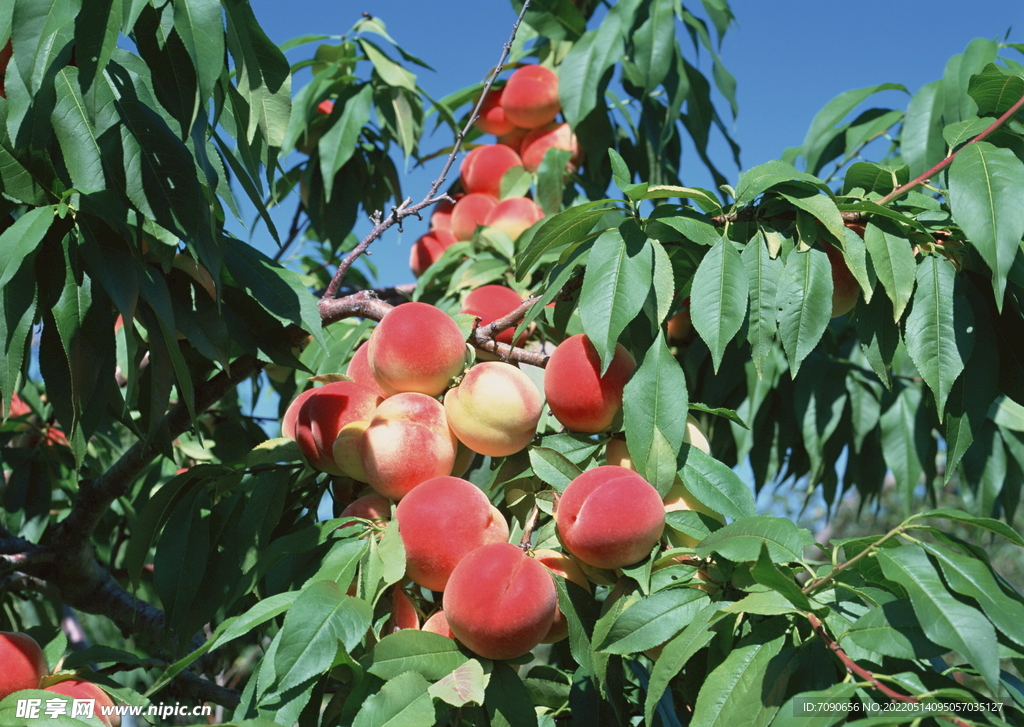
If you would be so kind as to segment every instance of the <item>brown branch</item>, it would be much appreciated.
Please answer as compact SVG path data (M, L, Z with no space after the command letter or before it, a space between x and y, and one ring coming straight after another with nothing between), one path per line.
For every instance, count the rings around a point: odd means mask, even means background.
M806 615L814 631L823 642L836 656L849 674L856 676L870 684L872 688L882 693L894 701L909 703L920 703L921 701L916 696L900 694L879 680L875 674L857 664L827 632L819 619L812 613L807 612ZM950 721L959 727L971 727L970 723L952 714L932 713L932 716L939 717Z
M500 59L488 78L465 126L457 133L453 147L438 177L434 180L422 201L414 205L408 198L396 207L392 207L390 214L385 217L378 210L370 219L375 223L374 228L346 257L339 265L322 299L329 300L336 296L347 271L361 255L365 253L371 244L397 223L401 230L401 222L406 218L418 214L421 210L442 200L453 201L447 195L438 193L461 150L463 141L475 122L485 98L501 71L508 56L522 20L530 4L530 0L525 0L521 11L512 28L511 35L504 45Z
M539 505L536 501L528 517L524 527L524 531L519 543L520 550L528 550L531 545L532 535L539 519L540 511Z

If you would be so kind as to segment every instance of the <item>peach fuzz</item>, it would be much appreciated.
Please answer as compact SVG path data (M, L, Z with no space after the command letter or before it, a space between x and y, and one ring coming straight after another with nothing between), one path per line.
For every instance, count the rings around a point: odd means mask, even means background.
M434 591L444 591L454 569L463 558L478 547L491 543L504 543L509 538L509 528L501 513L493 507L487 497L478 487L464 479L448 476L431 478L417 486L399 502L395 513L406 554L406 575L417 584Z
M596 349L585 334L577 334L559 344L548 360L544 377L544 392L552 413L560 423L572 430L587 433L598 433L610 427L621 407L624 388L636 367L635 361L621 344L616 344L616 350L608 369L602 377L600 359Z
M4 667L0 672L0 700L12 693L26 689L38 689L42 678L49 672L45 657L38 643L29 635L19 632L8 632L0 631L0 663Z
M361 446L362 436L369 425L369 420L359 420L347 424L340 429L332 447L332 457L335 464L342 474L360 482L366 482L366 474L361 463Z
M378 394L383 398L387 398L388 395L377 383L370 368L368 358L368 346L364 343L355 352L350 360L346 370L346 375L350 377L355 382Z
M510 77L503 90L501 103L507 119L518 127L531 129L543 126L554 120L561 110L558 92L558 75L550 69L539 65L526 65L515 71Z
M456 193L448 195L453 200L443 199L435 205L434 210L430 218L430 230L442 229L451 231L451 214L455 204L466 195L463 193Z
M374 413L360 443L361 461L371 489L384 496L398 501L421 483L435 477L447 475L452 471L455 460L457 440L448 425L443 406L435 399L420 393L401 393L384 400Z
M478 117L474 123L475 127L483 133L499 136L509 133L517 127L507 119L504 109L501 104L503 88L496 88L492 87L485 96L478 112ZM476 100L479 101L479 95Z
M95 713L103 723L110 727L119 727L121 720L120 716L115 714L105 716L101 714L100 707L114 707L114 702L100 686L84 680L71 678L46 687L45 691L81 700L96 700Z
M524 197L510 197L498 202L496 206L489 212L484 221L485 226L504 231L512 240L516 240L519 236L537 222L545 217L543 210L531 199Z
M497 137L497 143L507 146L517 153L521 155L521 150L523 141L528 134L530 130L517 127L507 133Z
M554 583L547 569L538 561L529 557L518 547L509 543L495 543L479 547L462 559L452 573L443 597L443 606L448 623L456 639L480 656L491 659L511 659L525 654L538 645L551 629L557 598Z
M459 385L445 393L444 405L449 425L459 440L472 450L486 456L503 457L516 453L526 447L535 435L543 404L540 393L529 377L514 365L503 362L482 362L472 367Z
M479 325L485 326L510 313L520 306L523 301L519 294L513 290L501 285L492 284L482 286L471 291L464 300L460 312L476 316L481 319ZM511 345L515 327L500 332L495 338L497 341ZM520 345L525 337L525 333L518 342Z
M451 231L458 240L471 240L477 227L484 224L486 217L499 201L496 196L485 193L472 193L467 195L459 200L453 209L451 219Z
M438 634L453 639L455 638L449 626L443 609L439 609L426 619L421 630L424 631Z
M349 381L338 381L312 390L312 394L304 399L300 406L294 427L295 439L303 455L314 468L336 475L344 474L334 460L333 446L335 441L343 427L352 422L369 419L382 398L369 389Z
M437 397L447 388L452 378L462 373L466 357L466 344L458 326L452 318L436 307L419 301L398 305L388 312L374 330L369 340L367 353L370 370L381 389L391 394L402 392L415 392Z
M419 237L414 243L410 251L410 268L415 277L419 277L434 263L441 257L446 250L458 241L449 230L441 229L435 229Z
M500 197L500 185L503 175L513 167L522 166L522 161L517 153L507 146L498 144L480 146L471 150L462 161L460 168L460 176L463 189L468 193L484 193Z
M390 599L391 603L391 613L385 633L393 633L405 629L420 630L420 618L414 604L406 592L401 588L401 584L395 584L391 589Z
M583 562L599 568L614 569L635 563L647 556L663 534L665 523L664 504L656 489L637 473L623 467L605 465L587 471L576 477L565 489L557 503L555 517L559 534L567 550Z
M533 130L526 135L521 144L520 150L523 166L532 173L537 171L545 154L549 148L563 149L572 153L566 167L575 173L582 161L583 156L575 135L571 131L567 123L553 123Z
M531 556L546 567L553 576L559 577L574 583L590 593L591 589L590 584L582 569L570 556L551 549L536 549ZM556 603L554 621L547 635L542 639L542 643L557 643L568 636L568 621Z

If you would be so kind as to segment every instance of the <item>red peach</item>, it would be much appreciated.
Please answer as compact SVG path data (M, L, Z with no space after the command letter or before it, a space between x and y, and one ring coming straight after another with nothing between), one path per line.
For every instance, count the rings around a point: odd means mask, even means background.
M295 421L295 439L303 455L314 468L336 475L344 474L334 459L334 443L343 427L353 422L369 419L382 399L372 391L354 382L340 380L315 389L302 403Z
M384 400L374 413L361 441L361 461L371 487L380 494L398 501L421 483L434 477L448 475L454 467L457 440L448 425L443 406L435 399L420 393L401 393Z
M485 226L502 230L513 240L517 239L523 232L545 217L543 210L531 199L524 197L510 197L498 202L496 206L489 212L484 221Z
M441 229L435 229L419 237L412 246L410 253L410 267L415 277L419 277L434 263L442 256L445 250L453 245L458 241L449 230Z
M577 334L559 344L548 360L544 378L545 395L553 416L567 428L586 433L598 433L610 427L621 406L624 387L635 369L635 361L621 344L616 344L616 350L608 370L601 376L600 356L586 334Z
M102 707L113 707L114 703L104 690L97 685L87 681L73 678L62 681L47 687L46 691L80 700L95 700L95 708L94 712L107 727L119 727L121 720L120 716L115 714L103 715L101 711Z
M358 498L345 507L340 515L341 518L356 517L371 521L379 525L386 525L391 516L391 501L375 492Z
M282 419L281 426L281 435L294 441L296 438L295 428L299 411L307 399L314 394L318 387L314 387L301 392L288 406Z
M520 155L523 141L530 130L517 127L509 132L498 137L497 142L510 148Z
M554 120L561 109L558 93L558 76L553 70L538 65L528 65L520 68L512 74L503 90L501 102L507 119L517 126L530 129L542 126Z
M434 230L438 229L451 230L451 215L455 204L466 194L462 193L454 193L449 195L453 201L442 200L436 204L430 219L430 228Z
M669 345L685 345L691 342L695 336L690 309L690 298L686 297L683 301L680 310L666 323L666 337Z
M395 584L391 589L391 613L385 633L393 633L405 629L420 629L419 615L409 595L402 589L400 584Z
M434 396L441 394L448 386L451 379L461 373L465 365L466 347L464 338L454 320L440 309L425 303L412 302L397 306L388 311L371 335L368 345L368 361L372 374L382 389L390 394L401 392L416 392Z
M491 88L480 107L475 125L482 133L500 136L508 133L517 127L506 118L501 102L503 88Z
M527 653L541 642L552 626L557 598L554 583L546 568L539 562L529 557L518 547L509 543L494 543L477 548L462 559L452 573L443 597L443 607L451 631L460 642L481 656L492 659L512 659Z
M530 131L523 140L520 149L523 165L529 172L536 172L540 165L546 152L550 148L562 149L572 152L566 168L574 173L578 168L584 156L575 136L567 123L553 123Z
M641 561L661 538L665 524L664 504L656 489L641 476L629 469L606 464L587 471L576 477L565 489L558 501L556 509L556 526L566 548L577 558L590 565L607 569L619 568Z
M464 300L460 312L480 317L480 325L485 326L510 313L520 306L523 302L519 294L509 288L499 285L485 285L471 291ZM504 330L496 336L496 340L511 345L515 327ZM526 334L517 342L520 346Z
M847 264L840 250L826 241L822 240L822 244L831 264L833 283L832 307L831 314L832 318L841 316L851 311L856 305L859 299L861 290L860 286ZM865 226L857 223L847 223L846 227L854 231L863 239L865 232Z
M471 368L458 386L448 391L443 401L449 425L459 440L475 452L492 457L503 457L516 453L526 447L535 435L543 404L540 393L530 378L514 365L498 361L479 363Z
M477 227L484 224L484 221L491 210L497 205L498 201L496 196L484 193L474 193L467 195L459 200L452 211L451 222L451 231L458 240L471 240Z
M358 420L344 425L339 431L332 446L332 458L337 468L345 475L360 482L367 482L367 476L361 462L361 447L362 437L369 425L369 420Z
M5 88L4 83L6 70L13 53L12 41L8 40L6 44L0 51L0 98L6 98Z
M395 512L406 554L406 574L414 582L433 591L443 591L455 567L469 553L482 545L506 542L509 536L508 526L500 512L493 507L485 494L472 483L457 477L443 476L430 479L417 486L400 501Z
M368 356L368 346L363 343L355 352L346 369L346 373L352 380L377 394L383 398L387 398L388 394L379 385L374 377L369 365Z
M471 150L462 161L460 168L460 175L463 189L468 193L486 193L500 198L500 185L503 175L512 168L523 164L518 154L509 147L501 144L482 145Z
M0 700L15 692L27 689L38 689L42 678L49 672L45 657L38 643L29 635L19 632L10 632L0 631L0 664L4 665L0 673Z
M449 626L443 609L439 609L425 620L421 630L438 634L454 640L455 637Z

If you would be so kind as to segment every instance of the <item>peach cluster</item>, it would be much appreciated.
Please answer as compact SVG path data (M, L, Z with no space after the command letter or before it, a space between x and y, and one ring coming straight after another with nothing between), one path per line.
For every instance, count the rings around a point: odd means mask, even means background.
M554 71L540 65L526 65L515 71L503 87L490 90L483 99L476 124L480 131L497 136L497 143L478 145L466 155L460 167L460 181L463 192L453 194L454 203L440 203L431 218L431 229L414 243L410 256L410 267L417 278L450 247L458 241L471 240L477 228L481 226L502 230L513 240L544 217L543 210L530 198L523 196L501 197L501 180L513 168L522 168L531 174L537 171L548 148L564 149L572 153L567 167L574 172L582 161L582 153L576 138L567 123L555 121L561 110L558 93L558 76Z

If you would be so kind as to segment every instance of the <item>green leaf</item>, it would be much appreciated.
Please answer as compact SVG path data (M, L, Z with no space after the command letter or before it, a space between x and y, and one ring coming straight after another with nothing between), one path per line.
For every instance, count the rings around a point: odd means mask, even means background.
M918 618L928 639L942 646L958 651L977 669L994 693L998 687L999 655L995 631L991 623L977 610L959 601L949 593L924 550L917 545L906 545L898 548L879 550L877 557L885 576L906 588Z
M329 669L334 662L339 646L351 651L362 640L371 624L372 614L369 604L360 599L345 595L343 588L334 581L323 580L307 585L288 611L281 629L274 667L277 677L275 688L278 693L282 693Z
M167 614L167 619L172 628L178 629L192 625L189 613L199 589L209 558L211 532L210 519L204 511L208 512L211 507L210 499L205 489L197 488L178 504L171 513L173 527L165 527L158 542L153 558L155 584Z
M523 21L539 34L553 40L576 40L583 34L586 28L586 21L582 14L570 0L532 0ZM516 13L522 12L523 0L512 0L512 4Z
M830 196L822 194L813 189L808 189L801 185L791 185L778 190L779 195L790 202L799 209L806 211L822 223L825 228L840 242L844 241L846 230L843 219L834 199Z
M1024 538L1011 527L1002 521L985 517L978 517L957 509L942 508L914 514L913 519L930 518L940 518L963 523L986 530L999 535L1013 543L1024 548Z
M174 4L174 26L192 59L198 78L200 99L206 99L211 96L224 68L224 23L220 0L177 0Z
M825 252L815 247L804 252L794 251L789 254L777 295L779 334L792 369L792 376L796 376L802 362L815 347L823 334L831 317L833 291L831 265Z
M687 396L686 377L677 360L672 356L660 331L640 365L626 385L623 398L624 424L632 460L636 463L640 474L658 489L660 495L665 496L675 480L677 455L685 437L687 416Z
M1024 95L1024 81L1019 72L990 63L983 68L981 72L970 77L967 92L978 106L979 115L1000 115L1008 110Z
M614 357L618 336L641 310L652 284L653 272L653 253L646 237L633 220L626 220L615 230L609 230L598 237L590 253L580 296L579 313L584 330L600 355L602 376Z
M913 293L916 273L916 260L909 241L899 228L891 221L875 217L866 227L864 240L874 269L893 305L893 321L898 322Z
M81 12L82 0L18 0L14 5L17 17L12 27L11 40L14 46L18 48L16 64L12 64L11 71L19 74L31 96L36 97L43 85L51 67L73 38L75 18ZM7 88L9 94L12 83L8 81Z
M874 192L884 195L893 190L896 186L909 181L909 168L905 165L898 167L885 167L869 162L858 161L848 167L844 180L843 193L847 194L858 187L868 192Z
M768 557L772 563L784 563L800 561L804 558L804 550L814 545L814 539L809 530L800 528L788 519L764 515L743 517L715 531L699 544L696 550L699 557L706 558L714 551L734 562L757 562L761 556L762 543L767 546Z
M516 261L516 279L520 281L524 279L538 259L547 253L556 251L585 238L597 222L610 208L610 200L598 200L574 206L547 219L537 231L527 249L520 253Z
M827 192L827 187L817 177L797 170L791 165L781 161L770 161L745 172L740 178L736 190L736 203L741 204L748 204L764 192L777 185L796 180L808 182Z
M691 622L694 618L709 602L708 596L702 590L691 588L669 588L641 599L629 606L619 614L598 650L606 653L623 654L638 653L665 643Z
M537 727L537 716L533 708L531 696L520 678L507 662L494 662L490 680L486 688L484 705L492 727Z
M529 459L535 474L541 481L554 487L556 491L561 492L566 488L571 481L581 474L583 470L573 462L563 453L546 446L535 446L529 448Z
M379 692L366 698L352 723L353 727L430 727L435 724L435 712L431 696L428 691L430 685L422 676L415 672L409 672L399 675L385 683Z
M413 93L417 93L416 80L416 75L401 66L392 60L375 44L365 38L360 37L356 40L373 65L376 72L387 85L403 88Z
M489 682L489 676L484 673L483 668L479 661L472 659L456 668L450 673L431 685L428 691L431 697L439 699L453 706L461 707L471 703L483 705L485 690Z
M924 469L923 463L927 455L930 429L921 422L921 389L915 386L906 386L899 394L894 402L880 417L881 438L885 462L892 471L902 503L908 512L912 510L913 495Z
M51 115L51 121L73 184L78 191L87 192L104 189L106 185L103 171L102 153L79 89L79 71L73 67L64 67L53 80L58 100Z
M710 349L716 373L717 372L726 348L738 331L743 322L747 306L747 274L741 257L729 240L722 238L704 256L694 276L691 291L691 300L696 302L690 307L693 325Z
M675 21L673 0L653 0L648 6L648 16L644 21L632 34L633 55L632 60L635 65L635 69L633 82L642 88L645 94L649 94L663 82L668 73L674 59L675 41Z
M678 473L686 488L704 505L729 518L740 518L755 515L756 509L750 487L731 469L723 463L693 446L687 446L682 449L681 458L683 465Z
M992 271L992 284L998 310L1002 310L1006 279L1024 233L1024 164L1010 149L998 148L986 142L977 142L961 149L948 169L949 199L954 221L961 227L971 244L981 255Z
M340 118L323 134L318 143L320 162L320 169L323 181L325 199L332 199L334 182L338 171L351 159L357 147L357 142L364 126L368 123L372 111L373 91L371 84L365 83L357 93L346 101Z
M757 562L751 569L751 574L757 582L768 587L781 594L797 608L807 612L812 609L810 602L800 589L792 575L784 573L773 563L769 552L767 542L762 542L761 549Z
M78 76L82 89L87 90L92 85L97 73L101 72L110 58L116 45L123 18L122 0L100 0L90 3L89 12L79 12L75 22L75 47Z
M819 711L816 706L820 703L837 704L850 701L859 688L858 684L849 682L836 684L824 690L804 692L793 696L782 705L772 723L772 727L805 727L813 716L813 727L829 727L846 719L850 712L832 708L827 711Z
M922 626L914 612L912 605L908 599L899 599L871 609L855 621L843 638L851 641L862 648L888 656L901 659L926 659L942 655L946 649L933 643L926 637Z
M909 167L909 174L915 177L923 173L945 156L946 148L942 134L942 114L945 100L941 81L933 81L923 86L917 91L909 102L900 133L900 148L902 157Z
M917 268L917 291L912 309L907 319L904 337L908 352L935 397L940 423L952 385L964 369L966 360L970 357L974 342L974 320L970 305L955 287L956 274L950 262L936 256L927 256Z
M373 649L373 662L367 671L384 679L392 679L407 671L415 671L431 681L440 679L468 662L468 658L461 653L455 641L438 634L410 629L404 629L384 637Z
M54 220L54 210L49 207L38 207L25 213L0 235L0 289L6 287L27 260L31 260Z
M763 376L766 359L771 355L777 329L776 318L776 304L779 281L783 274L783 262L780 257L772 258L769 253L763 232L759 230L744 248L741 257L746 271L749 296L748 340L751 345L751 356L759 379Z

